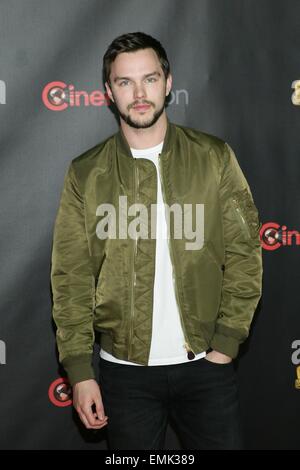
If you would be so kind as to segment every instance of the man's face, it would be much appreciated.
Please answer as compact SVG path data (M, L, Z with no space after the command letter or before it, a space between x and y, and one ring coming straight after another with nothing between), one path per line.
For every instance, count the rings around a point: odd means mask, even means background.
M130 126L136 128L149 128L157 121L164 111L165 105L165 99L171 90L172 82L171 74L166 80L158 58L154 50L150 48L136 51L137 52L123 53L119 54L115 60L111 65L110 86L106 81L105 85L109 97L115 104L119 112L121 118Z

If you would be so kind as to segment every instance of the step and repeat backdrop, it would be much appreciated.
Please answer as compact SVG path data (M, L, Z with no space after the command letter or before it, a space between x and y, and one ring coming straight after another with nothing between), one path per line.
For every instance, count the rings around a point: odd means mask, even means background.
M55 340L55 330L51 315L50 263L53 229L65 172L71 160L117 131L118 127L102 82L102 57L107 47L116 36L126 32L143 31L159 39L168 53L173 77L173 86L167 111L170 121L219 136L231 145L248 180L262 221L261 239L264 262L263 295L256 312L249 338L242 347L236 363L240 386L241 409L247 449L300 449L299 427L300 405L300 119L300 2L296 0L102 0L2 0L0 4L0 239L0 449L107 449L105 430L91 432L83 428L72 406L72 395L63 369L59 366ZM168 428L165 449L181 449L174 430ZM95 345L95 368L100 347Z

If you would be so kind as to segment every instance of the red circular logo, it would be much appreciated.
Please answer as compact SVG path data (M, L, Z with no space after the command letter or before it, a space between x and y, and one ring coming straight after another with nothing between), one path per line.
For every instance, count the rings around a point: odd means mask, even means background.
M48 393L49 400L56 406L60 407L64 407L72 405L72 390L71 386L66 378L60 378L51 383L49 388Z

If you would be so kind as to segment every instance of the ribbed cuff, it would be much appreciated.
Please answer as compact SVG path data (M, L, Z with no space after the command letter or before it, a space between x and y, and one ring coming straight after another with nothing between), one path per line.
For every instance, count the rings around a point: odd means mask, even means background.
M91 379L95 379L95 375L94 370L92 364L92 355L78 355L76 356L68 357L62 361L62 364L67 373L70 384L73 386L77 383L80 382Z
M226 336L219 333L215 333L210 344L210 347L215 350L219 352L227 355L232 358L234 358L238 355L239 347L239 341L236 339L232 337Z

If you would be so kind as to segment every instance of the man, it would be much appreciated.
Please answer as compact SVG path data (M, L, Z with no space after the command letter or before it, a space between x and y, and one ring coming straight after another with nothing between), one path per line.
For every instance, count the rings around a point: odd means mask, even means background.
M54 302L53 314L57 327L57 342L61 361L67 372L73 389L74 406L87 429L100 429L107 425L109 448L114 449L162 449L167 423L172 422L185 449L240 449L242 445L239 426L237 386L232 360L237 356L240 343L246 339L254 312L261 294L262 269L258 214L247 182L229 145L217 137L171 123L166 115L165 101L172 87L172 78L166 52L157 40L141 32L121 35L112 42L103 58L103 72L106 89L120 116L120 131L73 160L66 175L55 227L51 272ZM96 383L92 362L95 329L101 333L100 384Z

